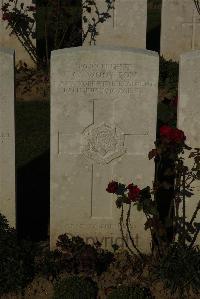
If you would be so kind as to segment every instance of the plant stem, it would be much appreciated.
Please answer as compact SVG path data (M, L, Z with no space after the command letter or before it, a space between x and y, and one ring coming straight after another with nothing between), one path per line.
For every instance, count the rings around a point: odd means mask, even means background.
M193 214L193 215L190 221L190 224L192 224L192 223L196 217L198 212L199 209L200 211L200 201L199 201L195 211Z
M143 260L143 256L142 253L137 247L135 244L130 232L129 226L130 220L131 202L129 205L129 207L126 220L126 226L128 231L129 237L131 241L133 246L138 253Z
M48 28L47 30L48 25L47 27L48 21L48 10L49 6L46 7L45 20L44 24L45 34L45 43L46 59L46 64L49 65L48 52Z
M199 201L195 211L190 221L190 224L192 224L192 223L196 217L198 212L200 209L200 201ZM189 248L193 248L192 247L195 242L200 230L198 227L197 229L190 244Z
M65 28L61 39L59 43L58 48L59 49L62 44L63 41L65 37L65 35L67 31L67 30L69 27L68 23L67 23Z
M189 247L189 248L193 248L192 247L195 242L200 230L200 228L197 228L197 229L190 244Z
M185 234L186 228L185 221L186 217L185 210L186 207L185 202L185 174L186 170L184 166L183 169L183 210L182 208L183 214L183 233L184 231L183 240L183 244L185 247Z
M135 254L134 253L130 247L129 247L128 243L125 238L124 235L122 226L123 220L123 203L122 205L122 209L120 219L120 228L123 240L124 241L126 246L129 250L131 253L131 254Z
M31 49L29 49L26 45L26 39L23 43L23 40L20 39L17 31L15 31L15 29L11 27L13 30L18 39L23 46L27 51L29 55L35 64L36 62L37 64L37 59L35 55L33 54L35 53L32 53Z

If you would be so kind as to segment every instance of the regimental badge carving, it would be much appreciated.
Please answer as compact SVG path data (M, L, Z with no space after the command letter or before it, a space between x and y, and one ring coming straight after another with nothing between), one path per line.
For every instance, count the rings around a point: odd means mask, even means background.
M120 128L115 127L110 124L105 124L107 123L103 122L97 125L92 124L82 132L82 149L81 151L84 156L101 164L109 163L110 161L119 157L125 154L126 150L124 147L124 134Z

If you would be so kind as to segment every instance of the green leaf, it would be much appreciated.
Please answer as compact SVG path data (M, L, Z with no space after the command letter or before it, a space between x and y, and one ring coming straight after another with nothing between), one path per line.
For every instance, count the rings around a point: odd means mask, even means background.
M185 195L186 197L190 197L195 194L187 190L183 191L185 190L181 190L180 193L180 195Z
M124 184L119 183L117 191L118 196L119 195L123 195L126 190L126 188Z
M194 226L199 230L200 230L200 223L194 222Z
M159 214L159 212L158 212L156 207L154 206L150 206L148 210L149 213L153 215L158 216Z
M117 208L121 208L123 201L123 197L118 197L116 201L116 204Z
M114 251L114 252L119 249L119 246L117 244L113 244L111 245Z

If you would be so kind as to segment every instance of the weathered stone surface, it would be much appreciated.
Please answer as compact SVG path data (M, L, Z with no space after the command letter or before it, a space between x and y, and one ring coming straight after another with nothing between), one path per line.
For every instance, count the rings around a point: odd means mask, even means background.
M120 211L115 205L116 196L105 191L110 181L116 180L127 185L132 182L142 188L152 184L154 173L154 163L148 160L148 152L152 149L156 135L156 125L158 82L158 56L155 52L125 48L97 47L64 49L51 52L51 192L50 237L51 248L54 248L58 235L63 233L76 234L84 237L86 242L91 243L98 238L104 248L111 249L111 243L123 244L119 227ZM134 219L134 226L131 222L133 235L139 248L147 252L150 251L150 233L144 230L145 217L142 213L134 209L131 214Z
M96 45L101 46L123 46L139 48L146 48L146 38L147 16L147 0L115 0L114 5L115 9L109 11L111 18L107 19L104 23L99 23L96 28L99 34L96 38ZM107 6L104 0L95 0L98 9L100 13L107 11ZM91 24L93 24L92 19L93 16L97 21L97 15L93 9L92 13L85 14L87 18L91 21ZM84 46L89 46L90 37L88 36L84 43ZM87 28L83 21L83 26L85 33Z
M161 28L161 40L160 53L167 59L171 59L177 61L179 60L179 56L180 54L191 50L200 49L200 16L197 11L195 6L194 1L188 0L163 0L162 3Z
M11 31L12 31L11 27L6 28L8 24L8 22L3 20L2 17L3 17L3 13L1 9L2 4L8 2L10 6L9 5L8 10L12 12L12 8L14 7L14 2L3 1L1 0L0 3L0 47L4 47L11 48L15 49L15 60L16 64L18 64L20 59L21 60L27 63L30 67L34 67L36 66L34 62L32 60L28 53L23 46L15 34L10 35ZM20 11L20 4L24 2L24 7L33 5L31 0L19 0L17 4L17 7ZM36 46L36 39L32 39L30 35L30 37L31 41L34 46ZM33 18L33 12L29 11L28 14L29 17ZM34 33L35 29L35 24L32 30ZM19 39L23 41L22 37L20 35Z
M191 52L185 53L180 56L179 77L179 91L178 114L178 128L184 131L186 136L186 144L193 148L200 148L200 137L199 133L200 127L200 104L199 100L200 90L199 78L200 72L200 51L196 50ZM186 197L186 213L187 221L191 221L190 220L193 214L200 199L200 184L198 180L195 180L191 185L194 195L190 197L191 198ZM188 158L190 151L185 151L184 158L185 156L185 163L190 169L193 165L194 159L192 158ZM194 222L200 222L200 213L198 212L197 216ZM200 237L199 235L195 244L200 244ZM182 210L182 206L181 204L180 210Z
M0 48L0 115L0 213L4 215L7 219L12 227L15 227L16 223L15 198L15 136L14 113L14 103L15 99L14 80L14 51L10 49L6 49Z

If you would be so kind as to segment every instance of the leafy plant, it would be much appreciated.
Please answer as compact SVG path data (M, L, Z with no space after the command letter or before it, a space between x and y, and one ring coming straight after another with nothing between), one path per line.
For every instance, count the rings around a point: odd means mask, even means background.
M19 70L25 71L26 77L19 83L23 83L27 84L23 88L23 94L29 91L35 86L40 85L40 90L37 91L41 93L45 96L49 96L50 60L50 51L66 47L79 46L89 37L89 44L95 43L98 35L98 24L104 23L111 16L109 12L114 9L113 4L115 0L105 0L106 7L106 11L101 11L94 0L74 1L76 0L60 1L50 0L44 1L43 6L37 8L37 14L35 6L26 6L22 2L17 8L18 0L8 0L8 2L14 2L14 8L9 9L10 3L4 3L1 8L3 15L3 21L7 22L7 28L12 29L10 34L15 34L18 39L27 52L34 63L37 64L37 71L28 69L26 63L19 62L19 67L15 70L19 73ZM41 49L45 49L42 59L31 39L36 39L35 27L34 27L37 18L37 41L44 39ZM81 29L81 17L85 25L84 24L84 29ZM93 10L93 14L90 19L89 15ZM35 75L38 71L42 72L36 76ZM30 16L30 12L32 12L32 17ZM39 41L37 46L39 49Z
M154 281L159 280L163 280L165 288L170 289L171 291L171 295L178 291L180 298L189 298L189 292L191 287L195 294L199 294L200 290L200 251L198 246L191 248L187 245L183 245L173 242L175 243L171 244L165 256L164 255L158 264L153 266L152 276Z
M178 82L179 66L177 62L170 60L168 61L163 58L161 55L160 60L159 79L159 88L164 88L168 90L172 95L172 96L176 96L178 92Z
M114 256L112 252L107 251L100 248L100 243L94 247L88 244L86 244L82 238L78 236L69 238L66 233L58 237L57 245L57 249L53 251L48 251L44 254L38 257L36 264L37 272L52 280L57 280L60 274L66 272L70 273L77 274L81 272L87 273L96 272L98 276L103 272L107 270L108 267L113 260Z
M36 272L45 277L49 280L53 280L51 281L57 280L59 275L64 271L71 272L72 270L70 262L68 262L64 259L62 254L60 251L56 250L52 251L49 251L45 253L41 256L37 258L36 263Z
M54 294L53 299L96 299L97 297L98 287L97 289L97 284L89 278L85 278L77 276L74 276L62 279L55 283L54 290Z
M177 97L173 97L172 99L165 98L162 101L158 102L157 109L157 134L159 134L159 132L158 131L161 126L166 125L173 127L176 127L177 121L177 103L178 99Z
M98 254L97 258L96 271L98 275L103 274L101 273L106 272L110 264L114 261L114 257L113 253L107 250L102 250L97 252Z
M149 289L145 287L137 286L121 286L115 289L108 295L107 299L149 299L153 298Z
M1 9L3 13L3 18L2 16L3 21L7 21L7 25L6 29L10 27L11 29L10 35L15 34L18 39L22 45L28 53L31 58L35 64L37 61L36 48L33 44L31 40L36 38L35 31L35 19L36 15L35 10L36 10L35 6L28 6L25 8L23 3L20 4L20 9L17 5L18 0L8 0L9 3L4 3L1 8ZM14 6L11 11L8 9L10 5L10 2L14 2ZM31 11L33 12L33 18L28 15L29 14L27 13Z
M86 244L82 238L78 236L73 236L70 238L65 234L58 236L57 246L71 263L74 271L78 273L82 271L87 272L96 271L98 275L105 271L113 260L113 253L105 250L101 249L101 245L100 242L97 242L94 247L88 244Z
M145 224L145 230L150 229L152 240L152 252L159 258L163 256L170 243L177 237L180 244L190 243L190 248L192 247L196 239L200 229L200 223L194 222L200 209L200 200L197 206L190 221L186 222L185 209L185 198L193 196L191 184L194 180L200 180L200 149L195 148L195 151L190 153L189 158L194 158L194 164L190 171L183 163L184 158L180 155L184 154L184 150L192 150L185 143L186 136L183 131L165 125L160 128L159 137L155 142L156 148L151 150L148 155L149 159L155 158L156 166L155 177L152 192L149 186L140 190L140 188L132 183L127 186L123 184L113 181L108 184L106 191L117 195L116 206L121 209L120 226L121 234L126 246L131 253L134 254L133 250L129 245L124 235L123 226L124 204L128 205L126 221L126 227L132 246L136 251L141 259L144 260L144 255L137 247L130 231L130 216L131 208L135 206L139 210L143 210L147 220ZM163 194L167 190L171 190L171 195L166 198L164 215L161 208L162 204ZM179 217L179 205L182 200L183 204L183 215ZM172 233L169 235L170 228ZM153 194L153 200L151 197Z
M14 233L15 231L15 230L9 227L8 221L5 216L0 213L0 238L1 236L1 239L3 234Z
M17 236L15 229L9 227L7 219L0 213L0 295L12 291L19 291L23 292L28 283L29 283L33 280L35 273L34 260L36 252L36 248L32 242L23 240L24 241L18 241Z
M112 16L109 14L110 10L114 9L113 4L115 0L105 0L106 7L107 7L105 12L101 12L98 7L95 0L73 1L48 0L44 2L43 10L40 9L39 15L36 15L36 7L34 6L28 6L26 8L22 2L19 7L17 7L18 1L16 0L7 0L10 2L14 2L14 7L11 12L9 9L10 3L4 3L2 6L3 16L2 20L8 22L6 30L9 26L12 30L10 34L15 34L22 45L28 53L33 61L37 64L38 56L37 58L36 48L33 44L31 38L35 40L36 36L34 25L36 22L36 16L37 16L37 22L44 21L44 26L39 25L40 29L38 39L45 35L45 65L49 66L49 62L50 46L48 37L51 36L53 40L53 49L55 50L64 47L64 42L67 35L71 36L68 46L77 46L77 38L81 37L83 43L87 36L90 36L90 44L95 42L98 34L97 27L98 23L103 23ZM81 20L79 16L83 13L83 21L85 25L85 32L81 27ZM88 16L91 12L90 11L94 11L94 14L90 20ZM33 13L33 17L28 16L28 11ZM79 46L80 42L78 42ZM41 65L42 61L40 61Z
M100 34L97 30L98 26L99 23L103 23L112 16L110 14L109 12L114 9L114 5L115 0L105 0L105 3L107 7L105 12L100 12L100 11L97 4L95 0L84 0L82 5L83 11L83 21L86 25L87 24L85 32L82 29L82 34L83 38L82 42L84 42L88 34L90 38L89 42L90 46L92 43L96 45L96 37ZM88 13L91 13L92 9L93 10L95 14L90 19Z

